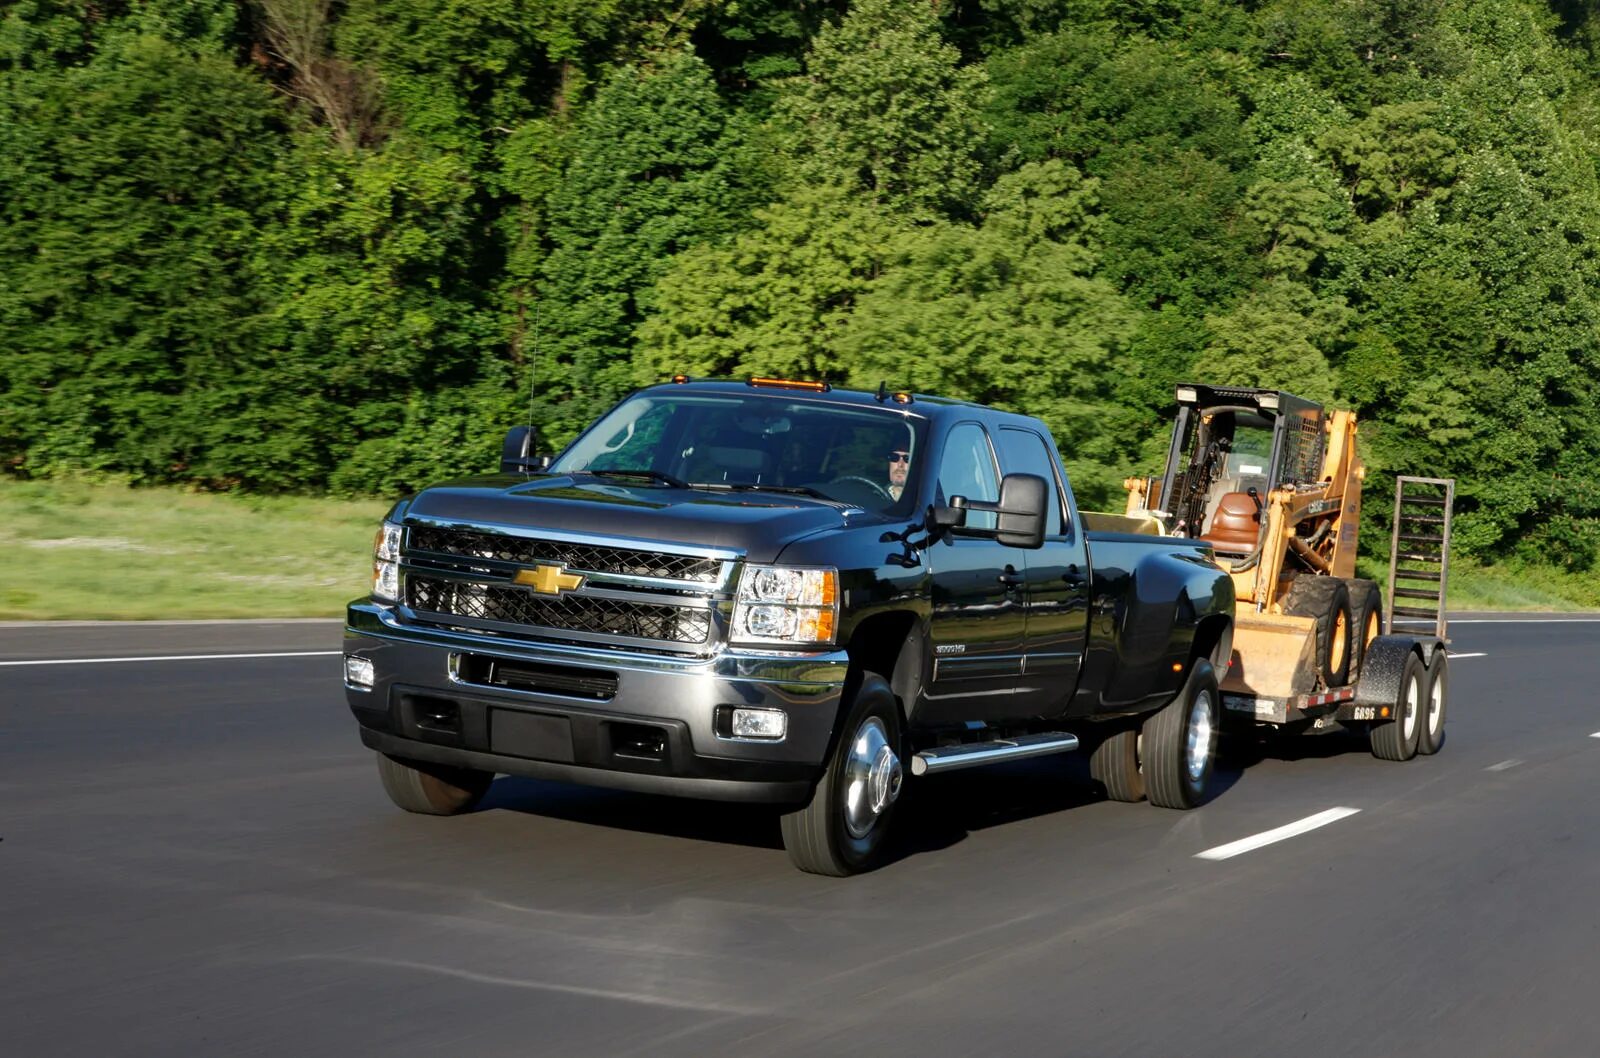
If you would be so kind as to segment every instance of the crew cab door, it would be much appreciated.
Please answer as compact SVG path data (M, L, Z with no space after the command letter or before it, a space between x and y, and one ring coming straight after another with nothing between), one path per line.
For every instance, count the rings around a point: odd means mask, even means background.
M920 724L935 724L1010 718L1014 713L1013 700L1022 669L1024 558L1021 550L1005 547L981 531L995 528L995 514L975 511L968 514L967 528L945 531L924 553L931 570L932 595L931 636L932 669L930 681L916 716ZM977 421L954 424L945 436L932 503L943 505L956 495L972 500L999 501L999 471L987 430Z
M1087 638L1089 571L1086 546L1066 499L1068 495L1053 445L1039 432L1018 426L1001 426L995 434L1005 474L1022 473L1037 475L1046 481L1049 495L1044 544L1037 550L1015 552L1026 563L1024 592L1026 613L1022 669L1013 706L1018 716L1052 716L1065 714L1078 681Z

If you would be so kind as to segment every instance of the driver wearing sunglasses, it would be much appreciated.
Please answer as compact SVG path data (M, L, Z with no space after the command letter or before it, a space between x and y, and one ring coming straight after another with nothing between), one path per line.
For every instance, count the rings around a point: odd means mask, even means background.
M904 448L898 448L888 453L888 491L890 496L897 501L901 498L906 485L909 472L910 452Z

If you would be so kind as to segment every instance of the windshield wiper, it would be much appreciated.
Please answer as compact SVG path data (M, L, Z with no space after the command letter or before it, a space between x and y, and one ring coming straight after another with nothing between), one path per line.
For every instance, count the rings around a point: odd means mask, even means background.
M689 488L688 484L682 480L671 475L651 469L608 469L589 469L584 472L597 476L641 477L659 481L677 488Z
M704 482L706 483L691 483L691 488L722 489L733 491L764 491L802 495L827 500L832 500L826 494L810 487L794 485L771 485L747 483Z

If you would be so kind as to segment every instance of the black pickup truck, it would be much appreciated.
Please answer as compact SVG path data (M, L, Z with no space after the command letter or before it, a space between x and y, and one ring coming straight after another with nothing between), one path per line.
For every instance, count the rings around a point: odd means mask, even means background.
M781 807L783 839L795 866L840 876L868 868L879 852L905 778L1084 747L1092 753L1090 771L1113 798L1187 809L1203 798L1214 758L1218 713L1217 671L1230 658L1234 587L1202 541L1085 528L1050 434L1039 420L954 400L774 379L709 383L679 378L625 398L552 461L529 458L528 429L512 430L500 474L431 487L395 505L376 536L372 595L348 606L345 651L346 694L389 796L407 811L449 815L473 807L498 772L692 798L767 802Z

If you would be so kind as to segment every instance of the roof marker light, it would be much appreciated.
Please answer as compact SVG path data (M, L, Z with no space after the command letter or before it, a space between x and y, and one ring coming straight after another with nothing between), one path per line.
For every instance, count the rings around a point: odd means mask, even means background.
M753 387L757 386L806 390L816 392L828 392L832 387L826 382L785 379L761 376L752 376L747 383Z

